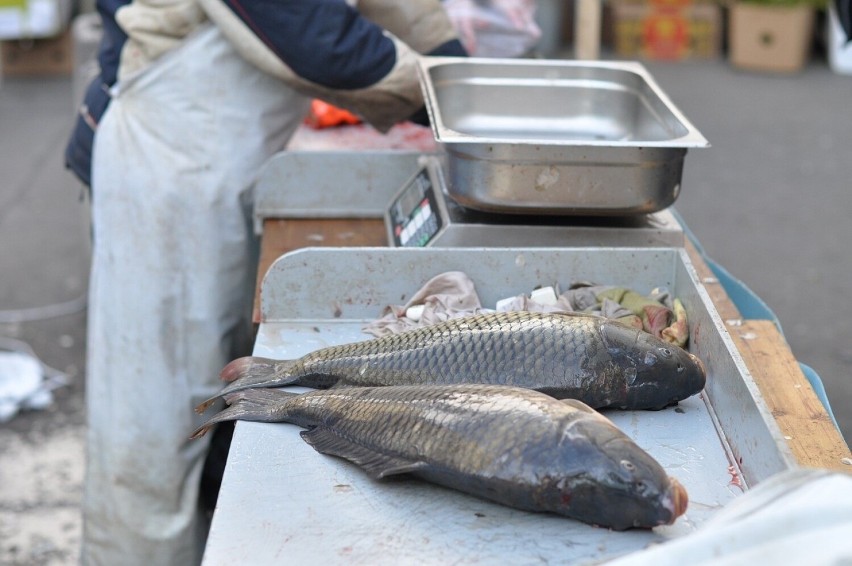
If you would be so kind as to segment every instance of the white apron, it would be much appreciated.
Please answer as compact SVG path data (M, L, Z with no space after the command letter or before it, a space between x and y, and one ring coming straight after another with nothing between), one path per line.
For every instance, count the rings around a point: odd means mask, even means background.
M209 440L188 441L187 437L203 418L194 414L193 406L222 387L217 374L248 342L256 249L250 223L251 187L257 171L272 154L282 149L304 115L309 101L239 57L215 26L206 25L140 73L121 82L99 126L94 144L93 191L94 250L91 282L87 357L88 464L85 478L83 564L191 565L200 562L207 526L197 507L199 479Z

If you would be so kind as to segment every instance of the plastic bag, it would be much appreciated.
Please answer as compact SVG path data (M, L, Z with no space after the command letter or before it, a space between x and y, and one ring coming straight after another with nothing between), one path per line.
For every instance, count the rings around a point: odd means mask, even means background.
M348 111L330 104L318 99L313 99L307 115L303 121L308 125L316 129L320 129L350 124L360 124L362 120Z
M536 0L444 0L444 7L463 44L471 56L482 57L519 57L527 55L534 50L541 36L541 31L535 20Z

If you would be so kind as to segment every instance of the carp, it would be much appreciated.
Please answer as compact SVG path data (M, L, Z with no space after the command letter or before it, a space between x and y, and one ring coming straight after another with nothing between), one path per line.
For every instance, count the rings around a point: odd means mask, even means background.
M686 510L688 495L680 483L667 475L661 465L606 418L578 400L559 400L534 390L502 385L463 384L451 385L356 387L298 393L272 389L249 389L229 395L229 406L213 417L191 436L197 439L216 423L233 420L292 423L308 430L300 432L303 439L320 453L340 457L360 465L372 479L405 474L521 510L555 513L598 526L621 530L670 524Z
M247 388L299 385L315 388L431 384L477 383L511 385L537 390L558 398L575 398L594 408L643 409L661 409L701 391L705 384L705 369L697 357L644 331L596 315L573 313L499 312L466 316L388 336L319 349L296 360L276 360L249 356L232 361L221 372L222 379L229 382L217 396L206 401L195 409L203 413L218 397Z

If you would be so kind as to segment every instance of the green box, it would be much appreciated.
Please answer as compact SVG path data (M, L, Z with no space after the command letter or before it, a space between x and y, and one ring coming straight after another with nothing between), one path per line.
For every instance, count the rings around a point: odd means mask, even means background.
M0 0L0 9L16 8L25 11L27 8L27 0Z

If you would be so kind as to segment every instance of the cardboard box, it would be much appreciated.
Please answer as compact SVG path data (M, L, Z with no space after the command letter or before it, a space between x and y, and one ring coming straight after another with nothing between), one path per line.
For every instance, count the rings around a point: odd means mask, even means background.
M815 15L811 6L773 6L742 3L734 3L729 10L729 60L736 67L752 70L789 73L799 71L808 60L813 39Z
M722 21L721 8L714 2L690 0L651 0L647 1L625 0L615 0L612 4L612 11L614 35L614 52L621 57L660 60L681 60L693 58L715 58L721 55Z
M60 35L50 38L18 40L5 40L0 43L0 66L4 76L33 76L56 75L69 75L73 72L74 64L72 35L70 29L66 29Z

